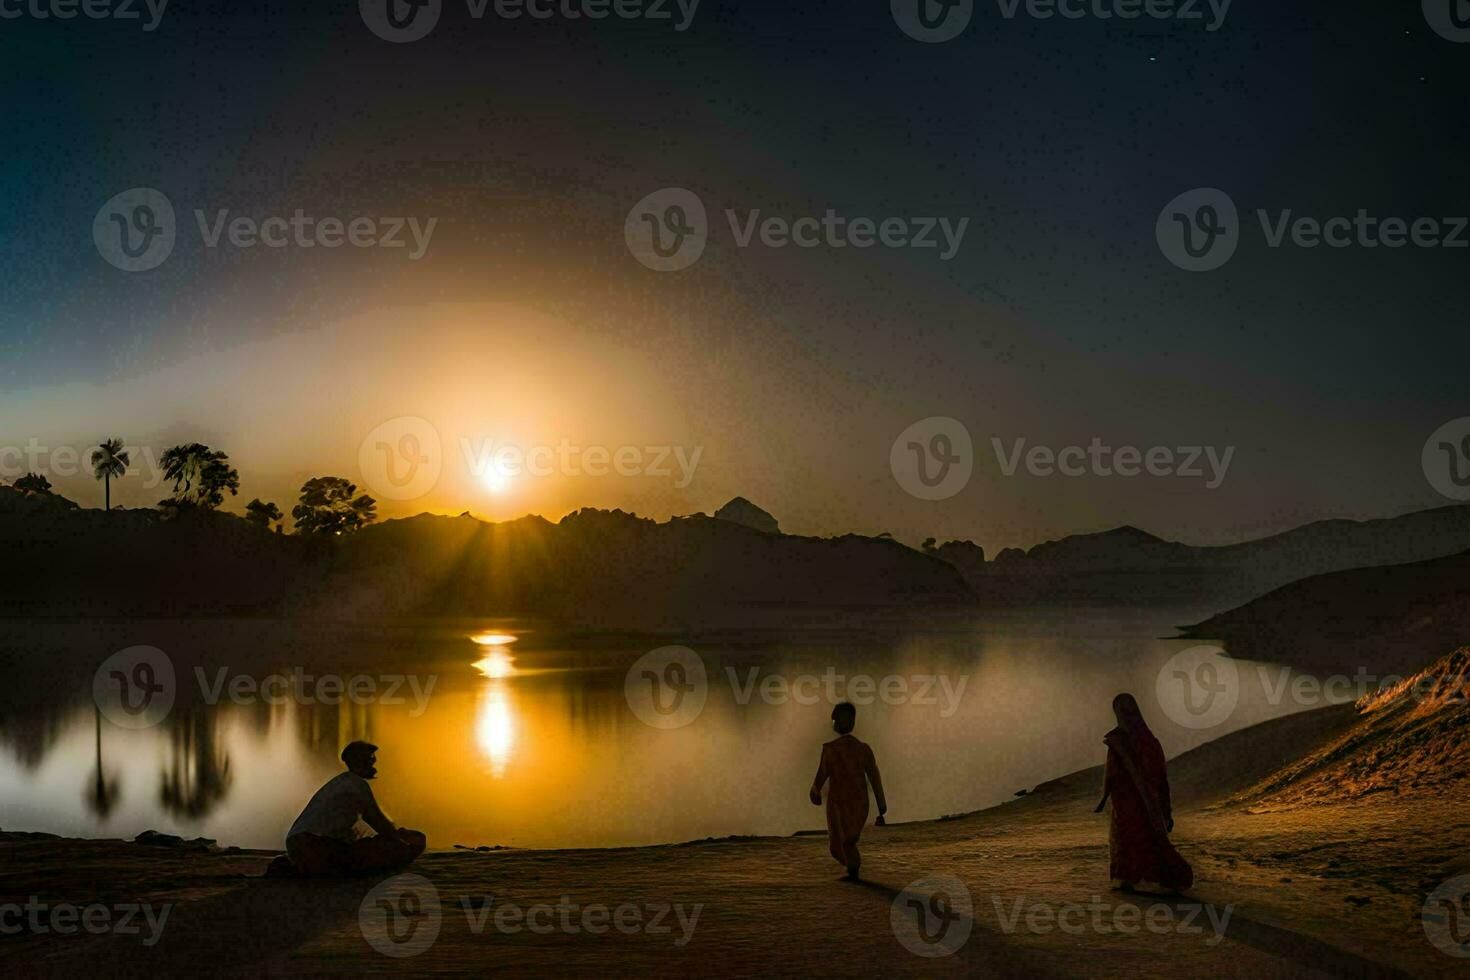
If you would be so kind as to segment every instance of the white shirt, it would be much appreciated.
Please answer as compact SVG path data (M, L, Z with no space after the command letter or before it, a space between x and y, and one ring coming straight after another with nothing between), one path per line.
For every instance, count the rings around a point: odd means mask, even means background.
M347 841L356 839L355 825L360 817L375 806L374 797L368 781L348 770L332 778L314 794L287 834L287 838L303 833Z

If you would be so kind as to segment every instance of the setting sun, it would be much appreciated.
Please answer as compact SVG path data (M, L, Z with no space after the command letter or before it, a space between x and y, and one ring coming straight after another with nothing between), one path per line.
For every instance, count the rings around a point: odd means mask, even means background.
M512 479L511 475L498 466L493 465L486 468L481 477L481 481L486 490L495 495L501 494L510 489Z

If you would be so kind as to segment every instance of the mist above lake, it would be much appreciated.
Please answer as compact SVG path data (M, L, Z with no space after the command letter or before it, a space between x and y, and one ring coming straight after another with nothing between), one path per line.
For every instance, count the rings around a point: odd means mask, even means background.
M30 653L26 680L0 706L0 827L90 837L130 837L149 829L250 847L280 847L286 830L312 791L341 768L336 753L349 739L366 738L381 746L375 793L393 820L426 831L432 846L578 847L647 844L740 834L783 835L824 825L806 797L835 700L858 703L857 735L874 746L894 821L928 819L994 805L1052 778L1102 762L1113 694L1134 691L1170 756L1236 729L1305 707L1242 666L1239 702L1224 722L1205 729L1179 725L1160 709L1155 692L1161 669L1175 653L1200 641L1166 640L1173 624L1200 619L1199 610L991 614L968 629L899 628L876 633L732 634L710 639L572 636L524 623L437 623L409 629L304 632L281 624L166 623L52 628ZM163 721L125 728L99 710L91 697L94 670L110 653L151 637L175 670L176 697ZM706 675L699 711L674 729L655 728L630 705L629 670L642 656L665 644L682 644L697 655Z

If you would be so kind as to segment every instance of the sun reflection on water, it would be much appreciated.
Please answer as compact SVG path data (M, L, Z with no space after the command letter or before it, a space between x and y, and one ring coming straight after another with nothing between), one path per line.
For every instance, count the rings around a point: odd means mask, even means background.
M505 776L514 749L516 738L516 718L507 687L502 681L492 681L482 692L477 706L476 719L476 737L479 748L490 764L490 771L493 778L499 779Z
M493 650L472 666L489 679L496 680L507 678L517 673L514 658L507 653L497 650Z
M515 744L517 723L507 679L518 673L514 658L505 649L518 638L508 633L485 631L468 637L476 644L487 649L487 654L472 665L489 681L480 694L476 709L475 727L476 741L481 754L489 761L491 778L504 779Z

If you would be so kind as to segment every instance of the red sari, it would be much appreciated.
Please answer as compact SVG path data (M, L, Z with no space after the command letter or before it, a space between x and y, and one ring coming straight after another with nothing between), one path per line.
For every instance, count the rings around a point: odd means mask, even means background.
M1184 890L1194 882L1192 868L1168 840L1171 803L1164 755L1157 738L1144 726L1135 730L1116 728L1105 736L1108 753L1105 774L1105 789L1112 801L1109 846L1111 879L1129 884L1148 882L1173 890Z

